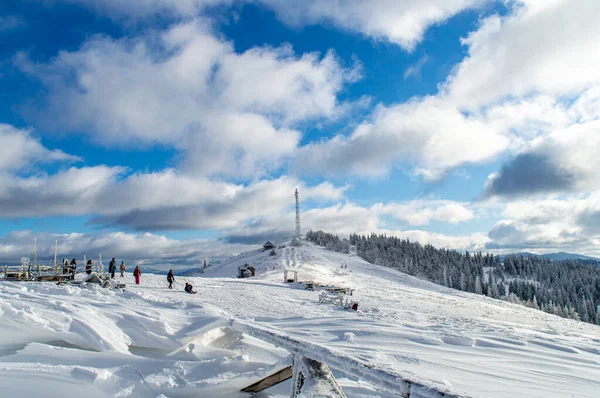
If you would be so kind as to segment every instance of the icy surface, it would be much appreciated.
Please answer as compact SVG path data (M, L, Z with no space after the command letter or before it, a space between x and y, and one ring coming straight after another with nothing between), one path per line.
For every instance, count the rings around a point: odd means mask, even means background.
M288 356L287 351L230 329L233 320L309 343L317 355L323 346L331 353L419 381L426 386L472 397L597 397L600 390L600 327L565 319L520 306L446 288L364 262L359 258L310 246L278 248L276 257L257 250L208 268L202 277L178 277L174 291L168 289L165 276L142 275L142 285L135 287L131 273L124 278L128 285L124 293L94 287L58 286L52 283L0 283L0 397L80 397L83 386L88 397L243 397L239 390L252 382L268 367ZM318 305L318 292L303 290L301 285L283 283L283 268L298 268L300 280L356 288L353 299L359 302L358 312L327 304ZM339 383L349 397L392 397L373 382L334 370ZM258 270L255 278L236 279L237 266L249 262ZM281 385L260 397L288 397L289 385ZM192 283L199 294L191 295L182 292L185 281Z

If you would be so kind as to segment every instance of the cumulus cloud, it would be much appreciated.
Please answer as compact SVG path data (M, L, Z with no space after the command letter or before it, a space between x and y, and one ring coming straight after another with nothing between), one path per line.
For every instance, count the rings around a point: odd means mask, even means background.
M290 46L252 48L241 54L234 52L232 43L217 38L203 21L193 20L139 38L116 40L99 36L90 39L78 51L61 53L47 64L34 64L22 53L15 60L23 71L40 79L49 89L39 111L28 109L31 119L50 129L85 132L96 142L106 145L148 145L156 143L175 147L184 153L184 166L188 171L206 175L233 175L237 177L249 177L277 167L281 158L292 153L302 136L293 126L300 121L337 118L341 109L336 96L346 83L359 77L358 67L349 69L342 67L334 53L296 55Z
M432 221L438 221L452 224L456 224L472 220L475 216L473 212L468 204L447 200L428 200L421 199L403 203L392 203L381 207L381 213L385 215L389 215L396 219L413 226L420 225L427 225Z
M385 174L392 168L409 166L410 173L437 180L450 169L458 166L489 161L502 154L513 154L513 159L491 178L487 188L492 192L545 191L559 189L584 188L591 178L584 166L574 164L576 150L567 137L559 138L564 130L577 131L575 125L598 120L598 99L600 95L600 58L594 49L600 38L599 9L593 0L558 0L545 2L522 0L508 3L511 11L504 16L494 14L483 19L480 26L462 41L468 48L468 56L457 65L436 96L413 99L406 103L378 107L369 121L363 123L349 136L340 136L302 148L296 161L297 171L319 172L319 168L310 165L321 164L325 174L347 173L361 176L377 176ZM597 162L588 156L587 149L596 145L592 124L585 124L589 136L575 134L585 143L584 158L594 166Z
M505 16L493 15L483 20L480 27L462 41L468 48L468 55L456 68L446 85L445 89L458 105L476 108L506 97L519 97L537 93L555 96L574 96L600 80L600 53L594 50L600 38L600 8L595 0L555 0L551 1L519 0L511 3L513 10Z
M491 175L487 183L486 190L486 195L519 195L527 193L535 193L565 191L573 188L574 184L574 177L566 171L560 170L558 165L553 164L546 154L530 153L524 153L518 155L508 163L504 165L499 172Z
M431 26L442 22L464 10L482 5L487 0L387 0L372 2L357 0L340 1L336 0L260 0L261 3L271 6L283 21L293 26L302 26L307 24L328 23L345 30L358 32L374 39L388 41L399 45L408 50L412 50L421 41L426 30Z
M503 166L499 172L491 175L487 182L485 191L488 196L496 195L509 196L550 192L590 191L600 187L600 159L597 155L596 149L600 147L600 120L587 122L574 124L566 128L555 130L546 137L535 142L530 150L520 154Z
M157 15L170 15L176 17L193 17L207 8L212 6L232 4L235 0L141 0L131 1L109 0L51 0L79 5L116 18L124 17L145 18Z
M322 230L348 237L351 233L369 234L374 232L406 237L419 237L419 241L425 239L425 243L429 242L429 238L437 235L425 231L397 229L397 230L386 229L385 217L389 216L403 226L425 226L434 221L456 224L470 220L475 216L467 204L453 201L430 199L421 199L405 202L377 203L370 206L362 206L352 203L340 203L327 207L315 208L303 211L301 220L302 232ZM266 238L271 239L281 239L293 236L295 225L295 214L292 210L288 212L268 214L240 228L224 231L222 240L237 243L258 243ZM452 237L447 237L446 243L452 242ZM439 234L440 240L443 235Z
M423 38L425 32L429 27L443 22L464 10L479 7L490 0L381 0L369 2L358 0L348 0L341 2L337 0L140 0L132 2L126 2L118 0L62 0L62 1L85 6L118 18L122 16L142 18L165 13L177 17L194 17L209 7L221 5L233 5L256 4L272 8L283 22L295 27L323 23L330 24L341 29L362 34L368 37L397 44L408 50L412 50Z
M67 154L58 149L50 150L46 148L35 138L31 136L32 131L27 129L19 129L9 125L0 123L0 172L5 171L12 171L30 167L35 163L44 163L66 161L77 161L81 160L79 157Z
M55 216L60 215L70 216L92 214L96 216L89 223L99 225L122 226L138 230L164 230L233 228L247 220L272 213L284 212L294 204L294 189L300 189L304 200L335 201L342 199L346 187L336 187L328 183L308 187L296 179L285 177L269 180L262 180L247 184L236 184L185 175L173 170L165 170L160 172L127 174L126 170L120 167L94 166L64 170L52 175L39 175L28 177L18 177L0 174L0 217L6 218Z
M595 223L600 212L600 196L598 191L584 194L573 194L559 198L546 199L538 198L512 200L506 204L502 214L503 219L497 222L488 234L490 241L485 246L489 249L511 251L521 250L546 251L567 250L594 256L600 254L597 243L600 238L600 231Z
M378 176L386 174L393 165L404 164L412 165L414 174L419 175L431 180L440 178L448 169L470 163L476 163L488 160L502 152L508 147L509 141L505 135L477 119L462 112L451 104L437 97L427 97L390 107L381 106L375 111L371 121L362 124L348 137L340 135L327 141L310 144L301 148L295 160L295 170L301 173L321 173L330 174L347 173L360 176Z
M21 257L32 256L34 236L37 241L37 255L40 262L53 260L55 241L58 241L58 258L76 258L81 261L86 254L88 258L96 258L101 253L106 261L112 257L125 261L130 270L136 265L140 265L160 269L180 269L200 267L205 259L216 261L253 249L255 246L227 244L212 240L195 239L181 240L170 239L164 236L147 233L141 234L131 234L120 232L98 233L72 233L64 234L38 233L34 234L30 231L14 231L0 238L0 262L7 263L18 263Z

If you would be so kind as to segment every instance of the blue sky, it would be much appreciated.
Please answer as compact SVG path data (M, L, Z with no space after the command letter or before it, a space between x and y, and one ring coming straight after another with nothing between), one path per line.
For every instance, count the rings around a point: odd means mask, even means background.
M304 229L321 229L340 234L379 232L450 248L499 252L564 250L599 256L600 233L594 221L600 219L598 158L592 148L599 146L600 60L593 50L600 33L596 23L600 10L592 1L480 0L425 1L141 0L134 2L89 0L7 1L0 4L0 169L0 251L6 261L20 257L34 235L50 248L53 239L66 242L63 250L77 255L91 248L148 262L147 253L183 266L218 255L233 254L265 239L281 239L293 233L293 190L301 190Z

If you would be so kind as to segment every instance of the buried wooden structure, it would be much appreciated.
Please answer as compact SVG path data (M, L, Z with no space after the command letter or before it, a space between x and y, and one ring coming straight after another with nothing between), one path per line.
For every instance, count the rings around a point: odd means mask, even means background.
M297 354L294 358L292 387L291 398L303 396L323 396L326 391L327 397L336 398L346 398L346 396L334 377L332 372L326 364Z
M58 245L58 241L55 240L53 260L47 265L39 264L37 256L37 238L33 239L33 264L29 257L22 257L20 261L20 265L0 267L0 280L11 281L57 282L78 283L75 279L75 274L79 273L76 264L70 264L65 258L64 262L57 263ZM103 276L105 272L101 254L100 253L98 262L87 261L85 254L84 256L85 272L89 275L93 273ZM93 281L91 283L103 283L102 278L98 277L101 282Z
M296 269L284 268L284 282L287 283L298 283L298 272L300 272ZM291 273L293 274L293 278L292 279L288 278L288 274Z
M351 356L328 347L297 338L253 324L242 321L232 321L231 328L282 348L291 353L291 365L275 367L271 372L240 391L252 393L262 391L292 377L291 398L295 398L303 396L315 396L333 398L346 398L345 394L335 379L331 369L367 382L386 392L405 398L462 398L467 396L452 392L448 386L440 384L434 387L425 385L411 373L404 374L372 364L362 362Z

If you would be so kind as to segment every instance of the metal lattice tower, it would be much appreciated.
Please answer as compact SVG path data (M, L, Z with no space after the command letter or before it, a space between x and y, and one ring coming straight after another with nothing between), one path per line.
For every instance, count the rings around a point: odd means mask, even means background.
M301 234L300 213L299 200L299 194L297 189L295 190L296 210L296 219L295 236L296 238L300 238Z

